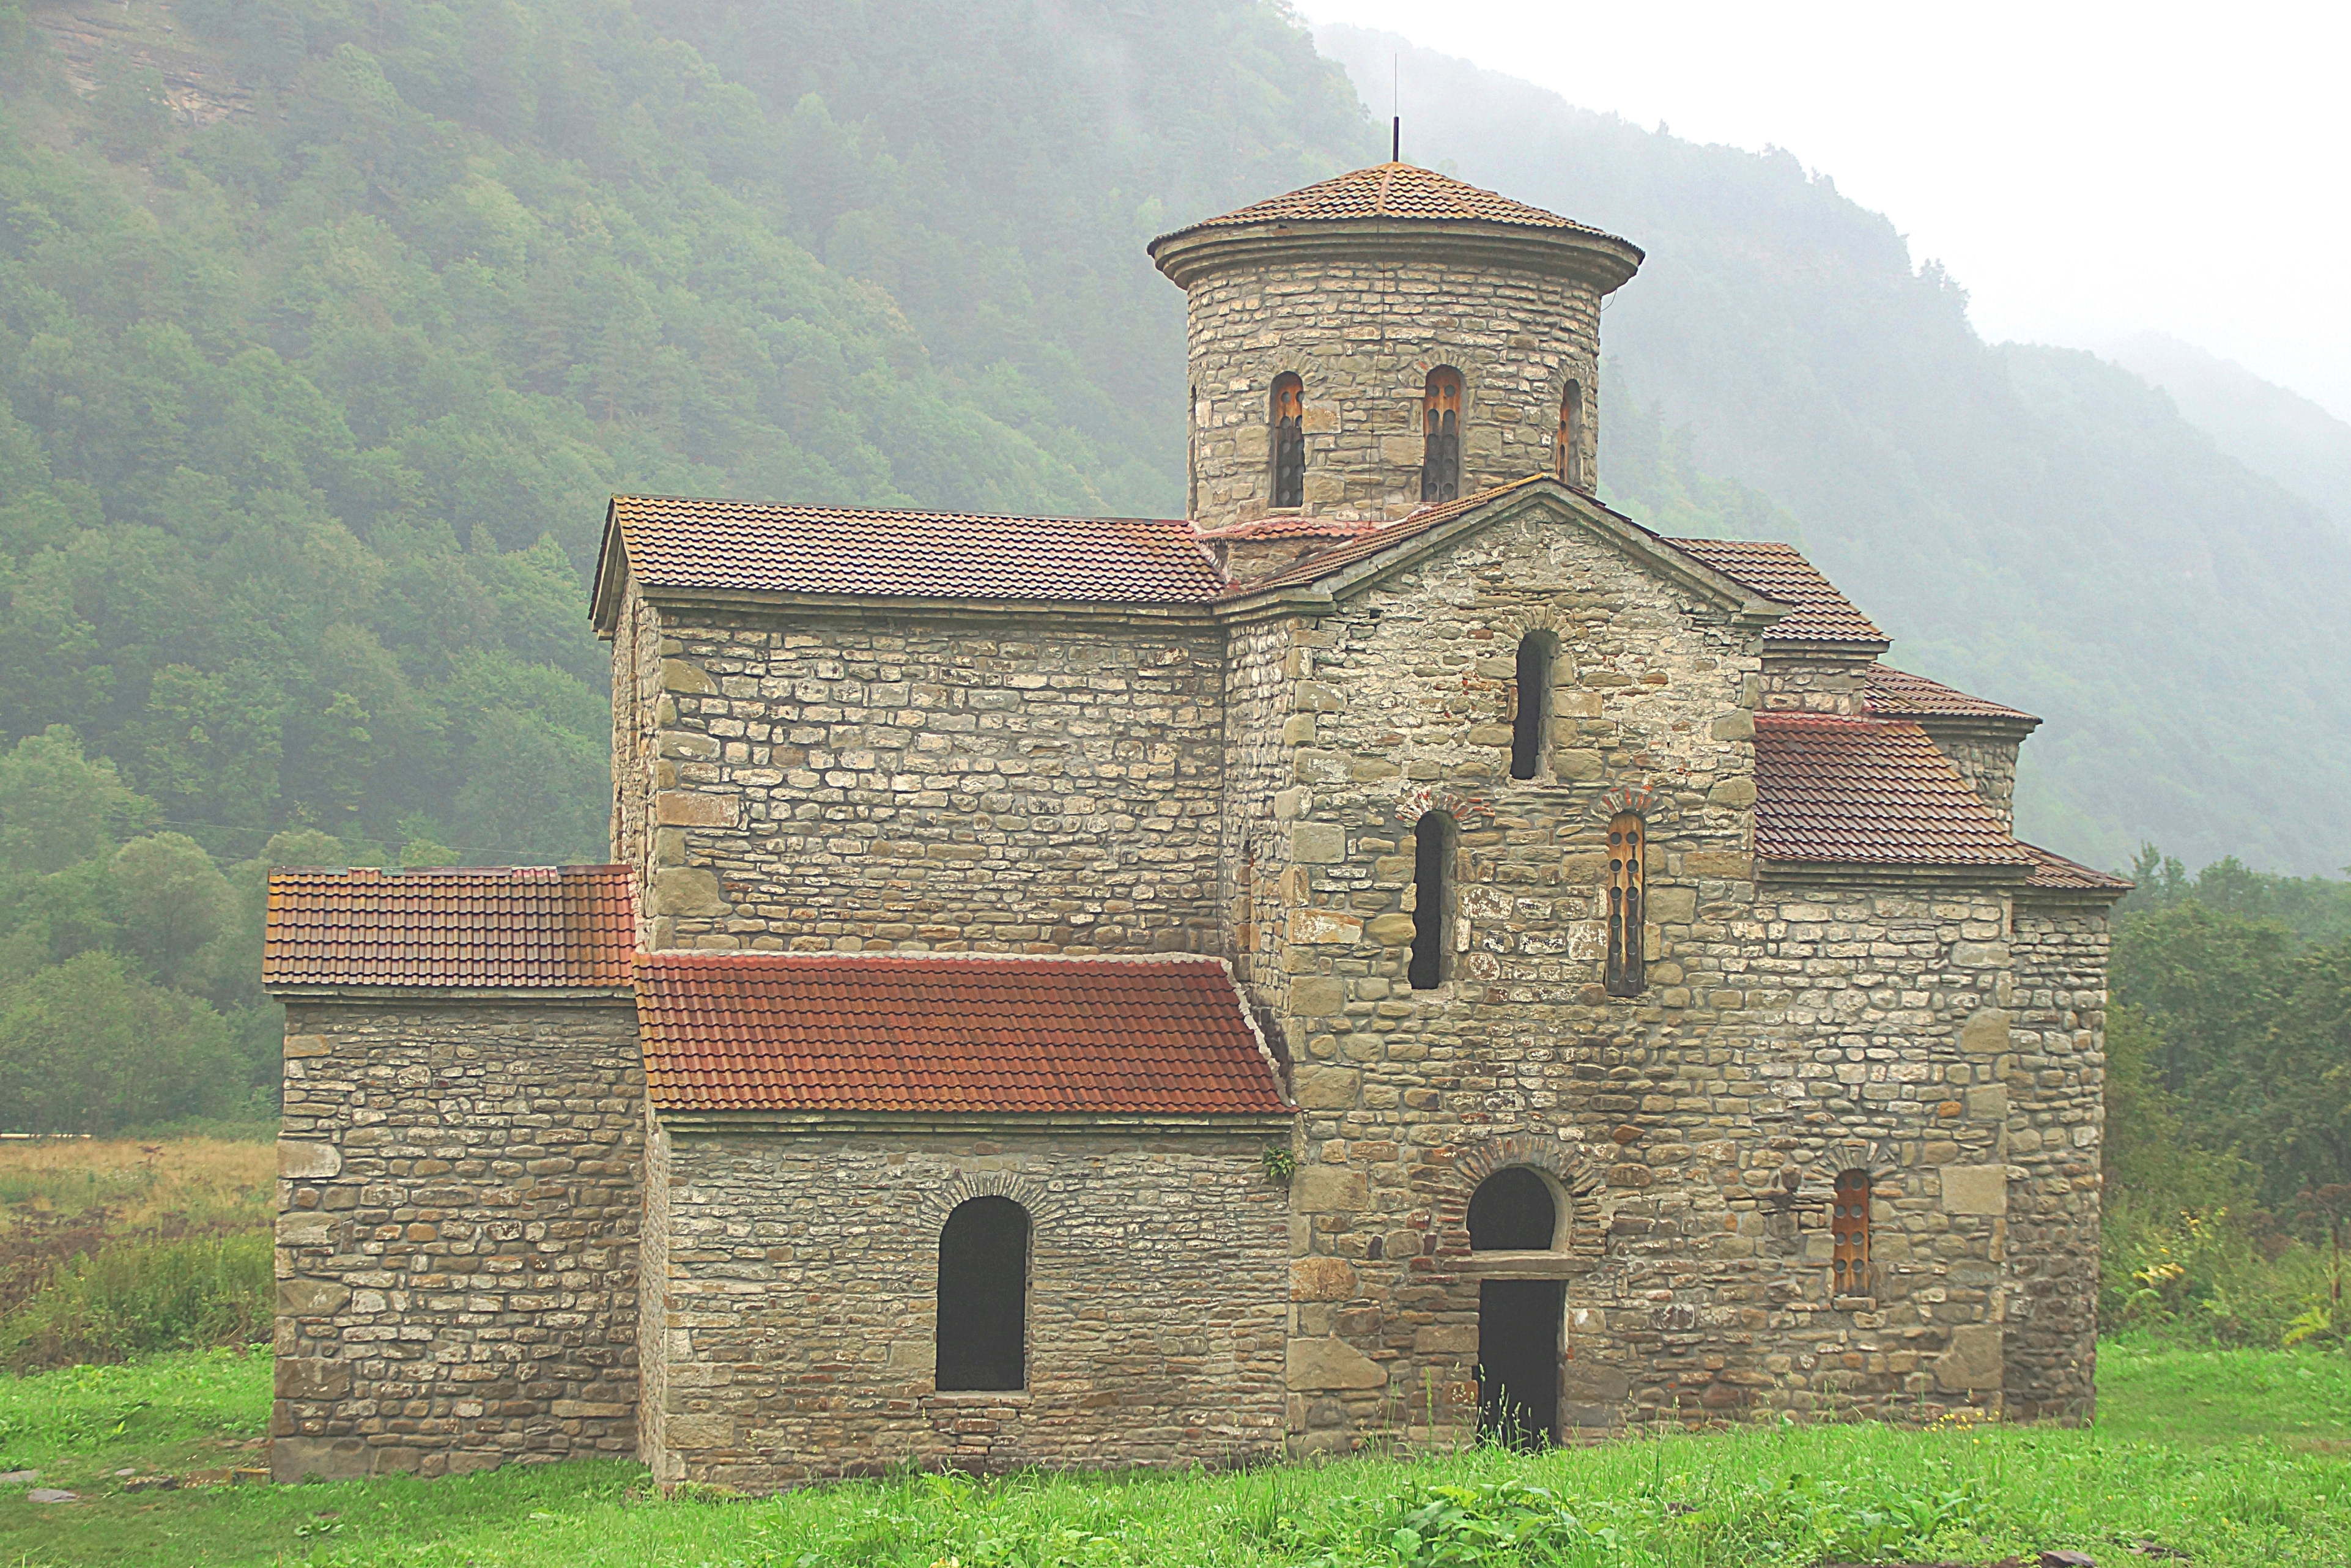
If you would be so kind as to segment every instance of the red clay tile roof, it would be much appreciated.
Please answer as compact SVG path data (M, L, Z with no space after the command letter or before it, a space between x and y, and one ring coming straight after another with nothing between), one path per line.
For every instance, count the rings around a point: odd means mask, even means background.
M2019 847L2033 860L2036 867L2026 886L2045 890L2123 894L2136 885L2129 880L2082 865L2040 847L2019 841Z
M1024 601L1204 603L1222 591L1223 580L1186 520L1006 517L615 496L608 515L625 549L628 568L641 585L658 588L788 593ZM610 533L600 567L598 602L605 602L612 567Z
M1318 552L1267 577L1236 584L1228 592L1249 593L1316 580L1428 532L1498 499L1509 492L1543 481L1546 476L1531 476L1447 502L1427 504L1396 520L1328 550Z
M2037 716L1958 691L1925 677L1874 663L1864 670L1866 700L1873 714L1880 716L1993 718L2039 723Z
M1482 222L1595 234L1602 231L1430 170L1402 162L1388 162L1344 173L1188 226L1186 230L1255 224L1398 218L1447 222Z
M1795 862L2024 868L2035 863L1916 722L1794 713L1761 713L1755 716L1756 852L1768 859Z
M1792 606L1792 612L1765 630L1765 643L1800 641L1887 643L1890 640L1796 549L1778 541L1735 541L1698 538L1669 538L1665 541L1766 598Z
M1390 526L1384 519L1345 519L1308 517L1273 517L1196 530L1203 540L1218 541L1300 538L1351 538L1363 537Z
M631 985L634 935L632 875L625 865L592 865L538 868L474 868L406 871L275 869L268 879L263 970L264 987L398 987L469 988L620 988Z
M1280 1114L1288 1109L1225 967L1207 959L1100 960L941 956L662 953L639 959L638 1024L653 1104L667 1111L826 1110L926 1113Z

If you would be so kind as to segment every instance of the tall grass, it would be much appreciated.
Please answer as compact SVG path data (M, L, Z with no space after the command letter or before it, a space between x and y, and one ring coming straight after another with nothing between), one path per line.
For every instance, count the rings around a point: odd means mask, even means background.
M26 1304L0 1323L0 1365L19 1373L41 1368L117 1362L160 1351L248 1344L270 1337L274 1278L272 1242L266 1234L241 1234L115 1245L70 1261Z

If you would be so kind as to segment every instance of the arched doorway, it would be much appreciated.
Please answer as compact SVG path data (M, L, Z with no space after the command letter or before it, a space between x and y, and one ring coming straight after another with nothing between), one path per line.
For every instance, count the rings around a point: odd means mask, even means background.
M1565 1284L1558 1280L1489 1279L1480 1284L1479 1331L1479 1436L1522 1448L1539 1448L1556 1441L1559 1385L1559 1347ZM1491 1174L1473 1194L1468 1215L1472 1252L1547 1250L1556 1248L1561 1209L1552 1187L1532 1168L1513 1166Z

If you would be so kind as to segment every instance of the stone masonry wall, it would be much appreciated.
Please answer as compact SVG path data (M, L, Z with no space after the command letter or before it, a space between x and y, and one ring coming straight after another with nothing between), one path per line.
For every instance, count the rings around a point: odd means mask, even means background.
M1581 382L1585 476L1597 475L1599 297L1591 286L1491 266L1449 268L1435 261L1332 257L1317 262L1275 264L1260 272L1223 272L1196 280L1187 292L1193 518L1206 528L1265 517L1270 510L1271 383L1283 372L1298 372L1303 383L1306 464L1302 515L1343 517L1398 517L1420 502L1423 396L1429 370L1450 365L1463 375L1462 494L1533 474L1557 472L1555 445L1562 392L1570 380Z
M1196 623L1002 618L983 623L845 615L780 621L661 622L650 768L629 787L650 791L642 899L653 947L1087 953L1215 950L1223 751L1222 629Z
M635 1450L637 1263L644 1090L632 1004L465 1001L288 1004L277 1262L278 1299L271 1463L276 1479L470 1471L519 1459L628 1456Z
M2013 794L2020 744L2013 736L1989 733L1970 727L1923 719L1921 724L1943 755L1949 758L1962 777L2007 828L2013 831Z
M1234 675L1279 668L1289 694L1236 748L1236 778L1280 775L1270 854L1258 858L1252 984L1283 1018L1303 1113L1294 1192L1290 1428L1303 1449L1350 1449L1378 1431L1450 1443L1473 1425L1478 1286L1491 1269L1468 1252L1465 1212L1477 1180L1506 1163L1544 1170L1574 1210L1560 1254L1523 1267L1568 1282L1562 1406L1571 1426L1712 1419L1756 1407L1914 1416L2001 1403L2007 1181L2001 1154L2011 958L2005 892L1921 880L1831 888L1759 883L1751 858L1751 710L1761 686L1755 637L1579 525L1534 509L1289 631L1286 649L1235 658ZM1649 824L1649 990L1635 999L1605 995L1599 905L1609 816L1640 806ZM1434 807L1459 823L1453 972L1435 991L1407 986L1414 822ZM1559 638L1549 768L1535 780L1509 779L1507 699L1519 635L1539 628ZM1872 1295L1831 1298L1826 1207L1839 1171L1871 1171L1879 1239Z
M655 1186L666 1187L665 1400L647 1457L658 1478L764 1490L819 1476L872 1472L898 1464L986 1470L1028 1466L1228 1465L1280 1453L1282 1443L1285 1301L1288 1281L1284 1194L1263 1176L1261 1152L1278 1132L1165 1134L1003 1129L823 1134L672 1133ZM1026 1390L939 1394L933 1385L940 1228L957 1203L987 1193L1009 1197L1029 1210L1032 1227Z
M2011 1176L2010 1327L2007 1348L2006 1409L2013 1418L2087 1421L2095 1413L2095 1368L2101 1182L2108 915L2104 902L2071 902L2034 895L2019 897L2015 919L2014 1047L2004 1151Z

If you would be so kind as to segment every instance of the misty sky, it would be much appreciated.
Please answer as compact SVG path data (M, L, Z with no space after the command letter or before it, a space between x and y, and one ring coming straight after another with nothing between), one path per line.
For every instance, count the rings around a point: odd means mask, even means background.
M2351 94L2343 78L2351 50L2351 6L2262 3L2224 8L1990 0L1967 7L1875 4L1753 5L1692 0L1593 5L1561 0L1301 0L1308 17L1376 27L1554 89L1571 102L1701 141L1783 147L1909 235L1914 261L1938 256L1969 292L1981 334L2092 347L2147 328L2169 332L2302 392L2351 421Z

